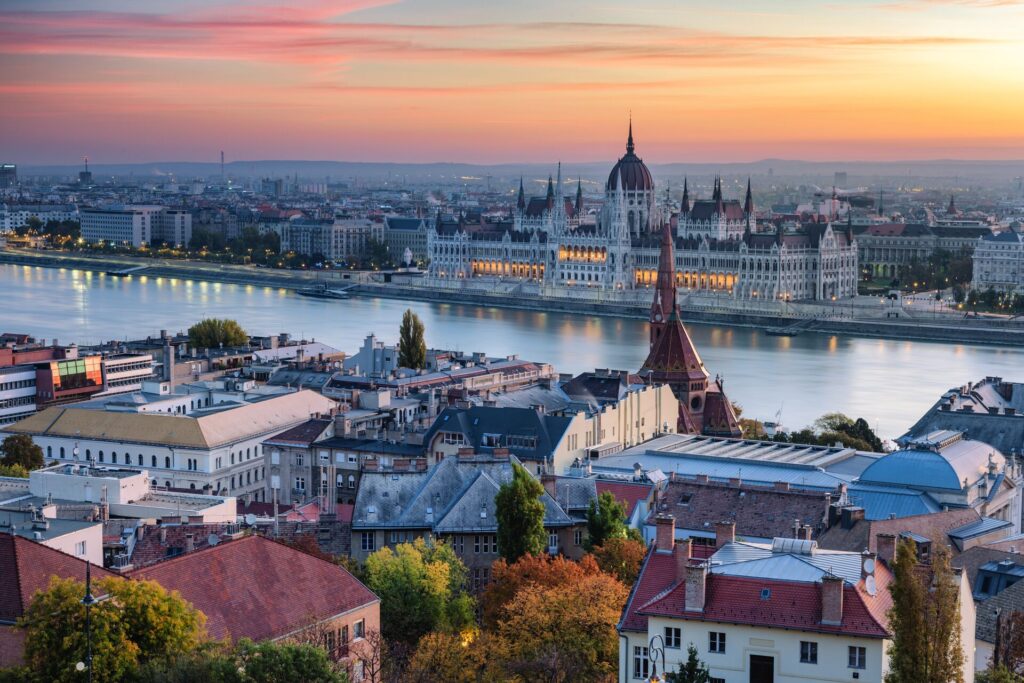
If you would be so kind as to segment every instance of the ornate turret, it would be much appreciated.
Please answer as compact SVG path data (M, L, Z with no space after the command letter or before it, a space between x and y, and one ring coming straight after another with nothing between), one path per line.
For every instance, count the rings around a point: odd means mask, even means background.
M553 208L554 204L555 192L554 187L553 180L551 175L549 175L548 182L546 197L547 203L547 207L549 210Z
M665 326L676 306L676 293L674 255L674 249L670 225L667 223L663 226L660 250L655 295L650 314L650 342L649 347L651 350L664 331Z
M754 205L752 195L752 191L750 178L748 176L748 181L744 205L744 211L747 216L751 216L754 212Z
M725 212L724 206L724 202L722 194L721 181L721 177L716 177L713 199L716 203L716 215L723 216Z
M879 194L878 215L883 217L884 213L884 190L880 189Z
M522 176L520 182L518 193L517 203L517 207L520 211L524 211L526 207L525 193Z
M575 214L577 217L583 214L583 194L582 190L581 179L578 179L578 184L577 188L574 208Z
M681 205L681 213L690 213L690 206L688 190L688 182L686 177L684 177L684 186Z
M955 204L954 196L955 195L951 194L949 204L947 208L946 213L950 215L957 215L959 212Z

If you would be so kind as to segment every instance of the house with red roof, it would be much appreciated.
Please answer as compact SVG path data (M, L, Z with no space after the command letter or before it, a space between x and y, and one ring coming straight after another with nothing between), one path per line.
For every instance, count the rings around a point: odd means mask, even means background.
M647 680L675 669L687 659L687 648L692 642L701 660L708 665L713 683L793 683L810 681L866 681L881 683L888 669L888 649L893 635L887 615L892 603L889 587L894 578L886 563L877 559L873 553L825 550L808 538L774 538L769 544L736 540L734 522L717 522L714 552L706 560L694 557L690 539L675 540L675 518L661 514L657 520L656 540L649 551L618 624L620 639L619 682ZM973 681L974 659L973 652L974 612L969 585L957 574L960 590L962 641L965 645L964 681Z

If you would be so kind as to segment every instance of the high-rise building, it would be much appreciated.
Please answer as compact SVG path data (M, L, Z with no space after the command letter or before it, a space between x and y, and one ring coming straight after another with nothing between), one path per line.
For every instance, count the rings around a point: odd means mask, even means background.
M17 184L17 168L15 164L5 163L0 165L0 189L4 188L13 187Z
M191 240L192 226L192 215L187 211L170 209L166 207L153 205L137 205L105 208L90 208L81 210L81 236L88 242L102 241L136 247L151 243L155 240L160 240L172 245L185 245Z

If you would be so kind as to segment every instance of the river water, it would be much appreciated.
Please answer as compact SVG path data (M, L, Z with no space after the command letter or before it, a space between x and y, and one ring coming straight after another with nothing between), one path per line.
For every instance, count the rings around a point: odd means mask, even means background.
M282 289L141 276L120 278L87 271L0 264L0 332L21 332L49 340L84 343L155 335L159 330L180 331L202 317L234 317L252 334L290 333L354 352L371 331L388 343L396 342L402 312L410 307L424 320L428 345L550 362L561 372L576 372L597 368L639 369L647 351L647 325L643 321L592 316L512 310L472 305L414 302L356 296L346 301L308 299ZM990 374L1023 381L1024 350L808 334L793 338L769 337L754 329L694 324L688 328L709 372L723 375L728 396L743 407L745 415L770 420L780 411L782 422L791 429L806 426L825 411L838 411L867 419L884 438L901 435L946 389Z

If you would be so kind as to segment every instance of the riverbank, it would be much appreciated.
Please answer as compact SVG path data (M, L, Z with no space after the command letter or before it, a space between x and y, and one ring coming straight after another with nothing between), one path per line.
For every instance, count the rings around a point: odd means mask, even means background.
M244 266L121 256L8 250L0 252L0 262L41 267L78 269L111 274L145 267L123 277L161 277L291 289L306 287L316 279L343 286L352 286L352 295L393 299L468 304L533 311L579 314L621 318L644 319L648 316L648 304L547 296L512 290L494 292L478 288L437 289L416 282L388 283L371 281L369 274L349 271L285 271ZM1003 320L951 318L932 320L917 320L858 317L863 309L837 303L838 314L828 316L826 306L789 304L783 314L756 310L740 310L720 300L703 300L684 296L680 306L689 322L763 329L784 327L803 320L799 332L900 340L1024 347L1024 323Z

